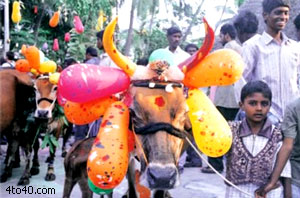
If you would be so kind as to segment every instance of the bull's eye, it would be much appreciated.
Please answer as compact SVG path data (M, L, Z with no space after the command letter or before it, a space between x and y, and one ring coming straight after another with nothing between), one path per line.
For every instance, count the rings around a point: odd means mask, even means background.
M57 86L52 89L55 91L57 91Z

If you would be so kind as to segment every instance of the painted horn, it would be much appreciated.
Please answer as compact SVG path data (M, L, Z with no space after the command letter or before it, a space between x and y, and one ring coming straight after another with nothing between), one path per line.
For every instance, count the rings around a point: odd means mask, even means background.
M203 18L205 29L206 34L205 39L200 49L192 56L187 59L183 62L178 65L179 68L185 73L195 66L196 65L201 61L202 61L204 57L206 57L212 48L214 43L214 32L212 28L209 25L206 19L204 18Z
M136 64L134 63L125 56L119 52L114 43L113 38L113 34L117 23L118 17L117 17L109 23L104 32L103 39L103 45L106 52L114 62L115 64L121 68L124 72L130 76L132 76L134 73L136 68Z

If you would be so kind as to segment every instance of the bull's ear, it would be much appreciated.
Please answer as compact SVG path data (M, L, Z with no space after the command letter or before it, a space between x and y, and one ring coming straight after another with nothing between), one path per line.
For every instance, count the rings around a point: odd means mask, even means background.
M32 86L34 85L34 81L28 73L21 72L17 72L15 76L16 76L17 80L18 83L23 84L28 86Z
M132 76L134 73L136 69L136 64L130 60L125 56L119 52L114 43L113 35L114 33L115 27L117 23L118 17L115 18L115 19L111 21L105 29L103 37L103 45L106 53L107 53L117 66L118 66L126 73L130 76Z
M179 68L185 73L199 63L202 59L206 57L212 48L214 43L214 32L212 28L209 25L206 19L204 17L203 20L206 34L205 39L200 49L192 56L187 59L183 62L178 65Z

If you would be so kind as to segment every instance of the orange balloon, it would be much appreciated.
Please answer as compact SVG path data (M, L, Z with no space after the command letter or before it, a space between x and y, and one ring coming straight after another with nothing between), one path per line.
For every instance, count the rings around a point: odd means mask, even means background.
M126 174L128 166L128 160L129 156L128 151L128 136L129 114L129 110L125 104L121 102L115 102L108 108L103 118L101 126L92 148L89 154L87 165L87 170L88 176L95 186L102 189L111 189L121 183Z
M60 12L58 11L57 10L51 18L49 22L49 26L53 28L57 26L59 22Z
M21 72L30 72L31 68L30 69L29 62L25 59L20 59L16 62L15 67L15 69Z
M34 46L30 46L26 49L25 56L29 63L30 67L35 69L38 70L40 65L40 53L38 48Z
M207 56L195 66L185 73L185 77L183 81L184 85L193 88L205 87L209 86L230 85L237 81L242 75L244 67L244 63L241 56L233 50L229 49L221 49L215 51L211 53Z
M66 117L70 122L75 124L80 125L91 123L91 122L100 118L105 112L108 106L118 100L114 97L105 97L107 98L103 98L84 103L78 103L69 101L68 100L64 106L64 112Z

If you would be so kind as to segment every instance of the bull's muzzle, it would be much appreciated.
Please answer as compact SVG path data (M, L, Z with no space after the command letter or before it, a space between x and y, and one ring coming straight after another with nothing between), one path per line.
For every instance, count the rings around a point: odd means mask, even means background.
M175 187L178 183L178 172L176 167L174 164L166 165L168 166L164 165L149 164L148 168L147 169L147 178L149 186L152 189L171 189Z
M35 113L35 117L37 118L44 119L48 119L52 117L52 114L50 110L46 109L37 109Z

